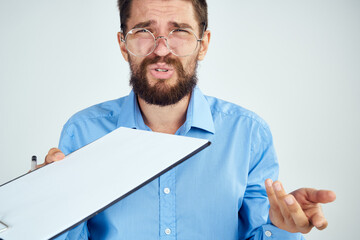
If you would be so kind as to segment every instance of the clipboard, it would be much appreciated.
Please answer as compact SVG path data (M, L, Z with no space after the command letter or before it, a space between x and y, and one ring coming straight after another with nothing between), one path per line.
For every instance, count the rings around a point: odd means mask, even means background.
M11 239L50 239L58 236L85 221L129 195L210 145L208 140L125 128L121 127L99 139L66 156L64 160L47 165L0 186L0 219L3 229L0 233L0 239L6 240Z

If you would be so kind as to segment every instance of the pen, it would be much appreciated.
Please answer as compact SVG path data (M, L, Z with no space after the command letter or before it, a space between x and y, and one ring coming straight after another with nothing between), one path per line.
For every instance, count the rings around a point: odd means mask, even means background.
M34 154L34 156L32 156L31 163L31 171L35 170L37 165L37 158Z

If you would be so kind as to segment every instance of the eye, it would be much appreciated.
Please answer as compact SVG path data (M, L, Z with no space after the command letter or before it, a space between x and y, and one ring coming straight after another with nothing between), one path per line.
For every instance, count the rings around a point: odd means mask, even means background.
M149 32L145 29L137 29L135 32L135 34L140 33L145 33Z
M186 33L190 33L190 31L186 29L180 28L178 29L176 29L172 32Z

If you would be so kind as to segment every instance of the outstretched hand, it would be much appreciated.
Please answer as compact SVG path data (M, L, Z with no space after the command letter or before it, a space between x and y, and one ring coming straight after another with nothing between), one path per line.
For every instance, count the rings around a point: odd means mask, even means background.
M320 230L327 228L328 223L322 212L321 203L328 203L333 201L337 198L334 192L326 190L318 190L310 188L302 188L294 191L289 194L286 193L280 181L277 181L273 183L271 179L267 179L265 183L266 189L270 204L270 208L269 213L271 222L279 228L293 233L297 232L306 233L310 232L314 226Z

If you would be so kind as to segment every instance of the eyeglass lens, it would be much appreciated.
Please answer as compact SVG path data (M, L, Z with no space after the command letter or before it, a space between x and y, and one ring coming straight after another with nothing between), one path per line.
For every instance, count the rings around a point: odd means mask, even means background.
M167 40L167 45L170 51L174 54L178 56L187 56L193 54L196 49L198 45L198 39L192 31L185 29L177 29L169 33ZM151 32L145 29L137 28L139 29L133 29L128 32L125 40L128 51L137 56L146 56L152 53L156 46L156 39ZM159 38L157 41L162 41Z

